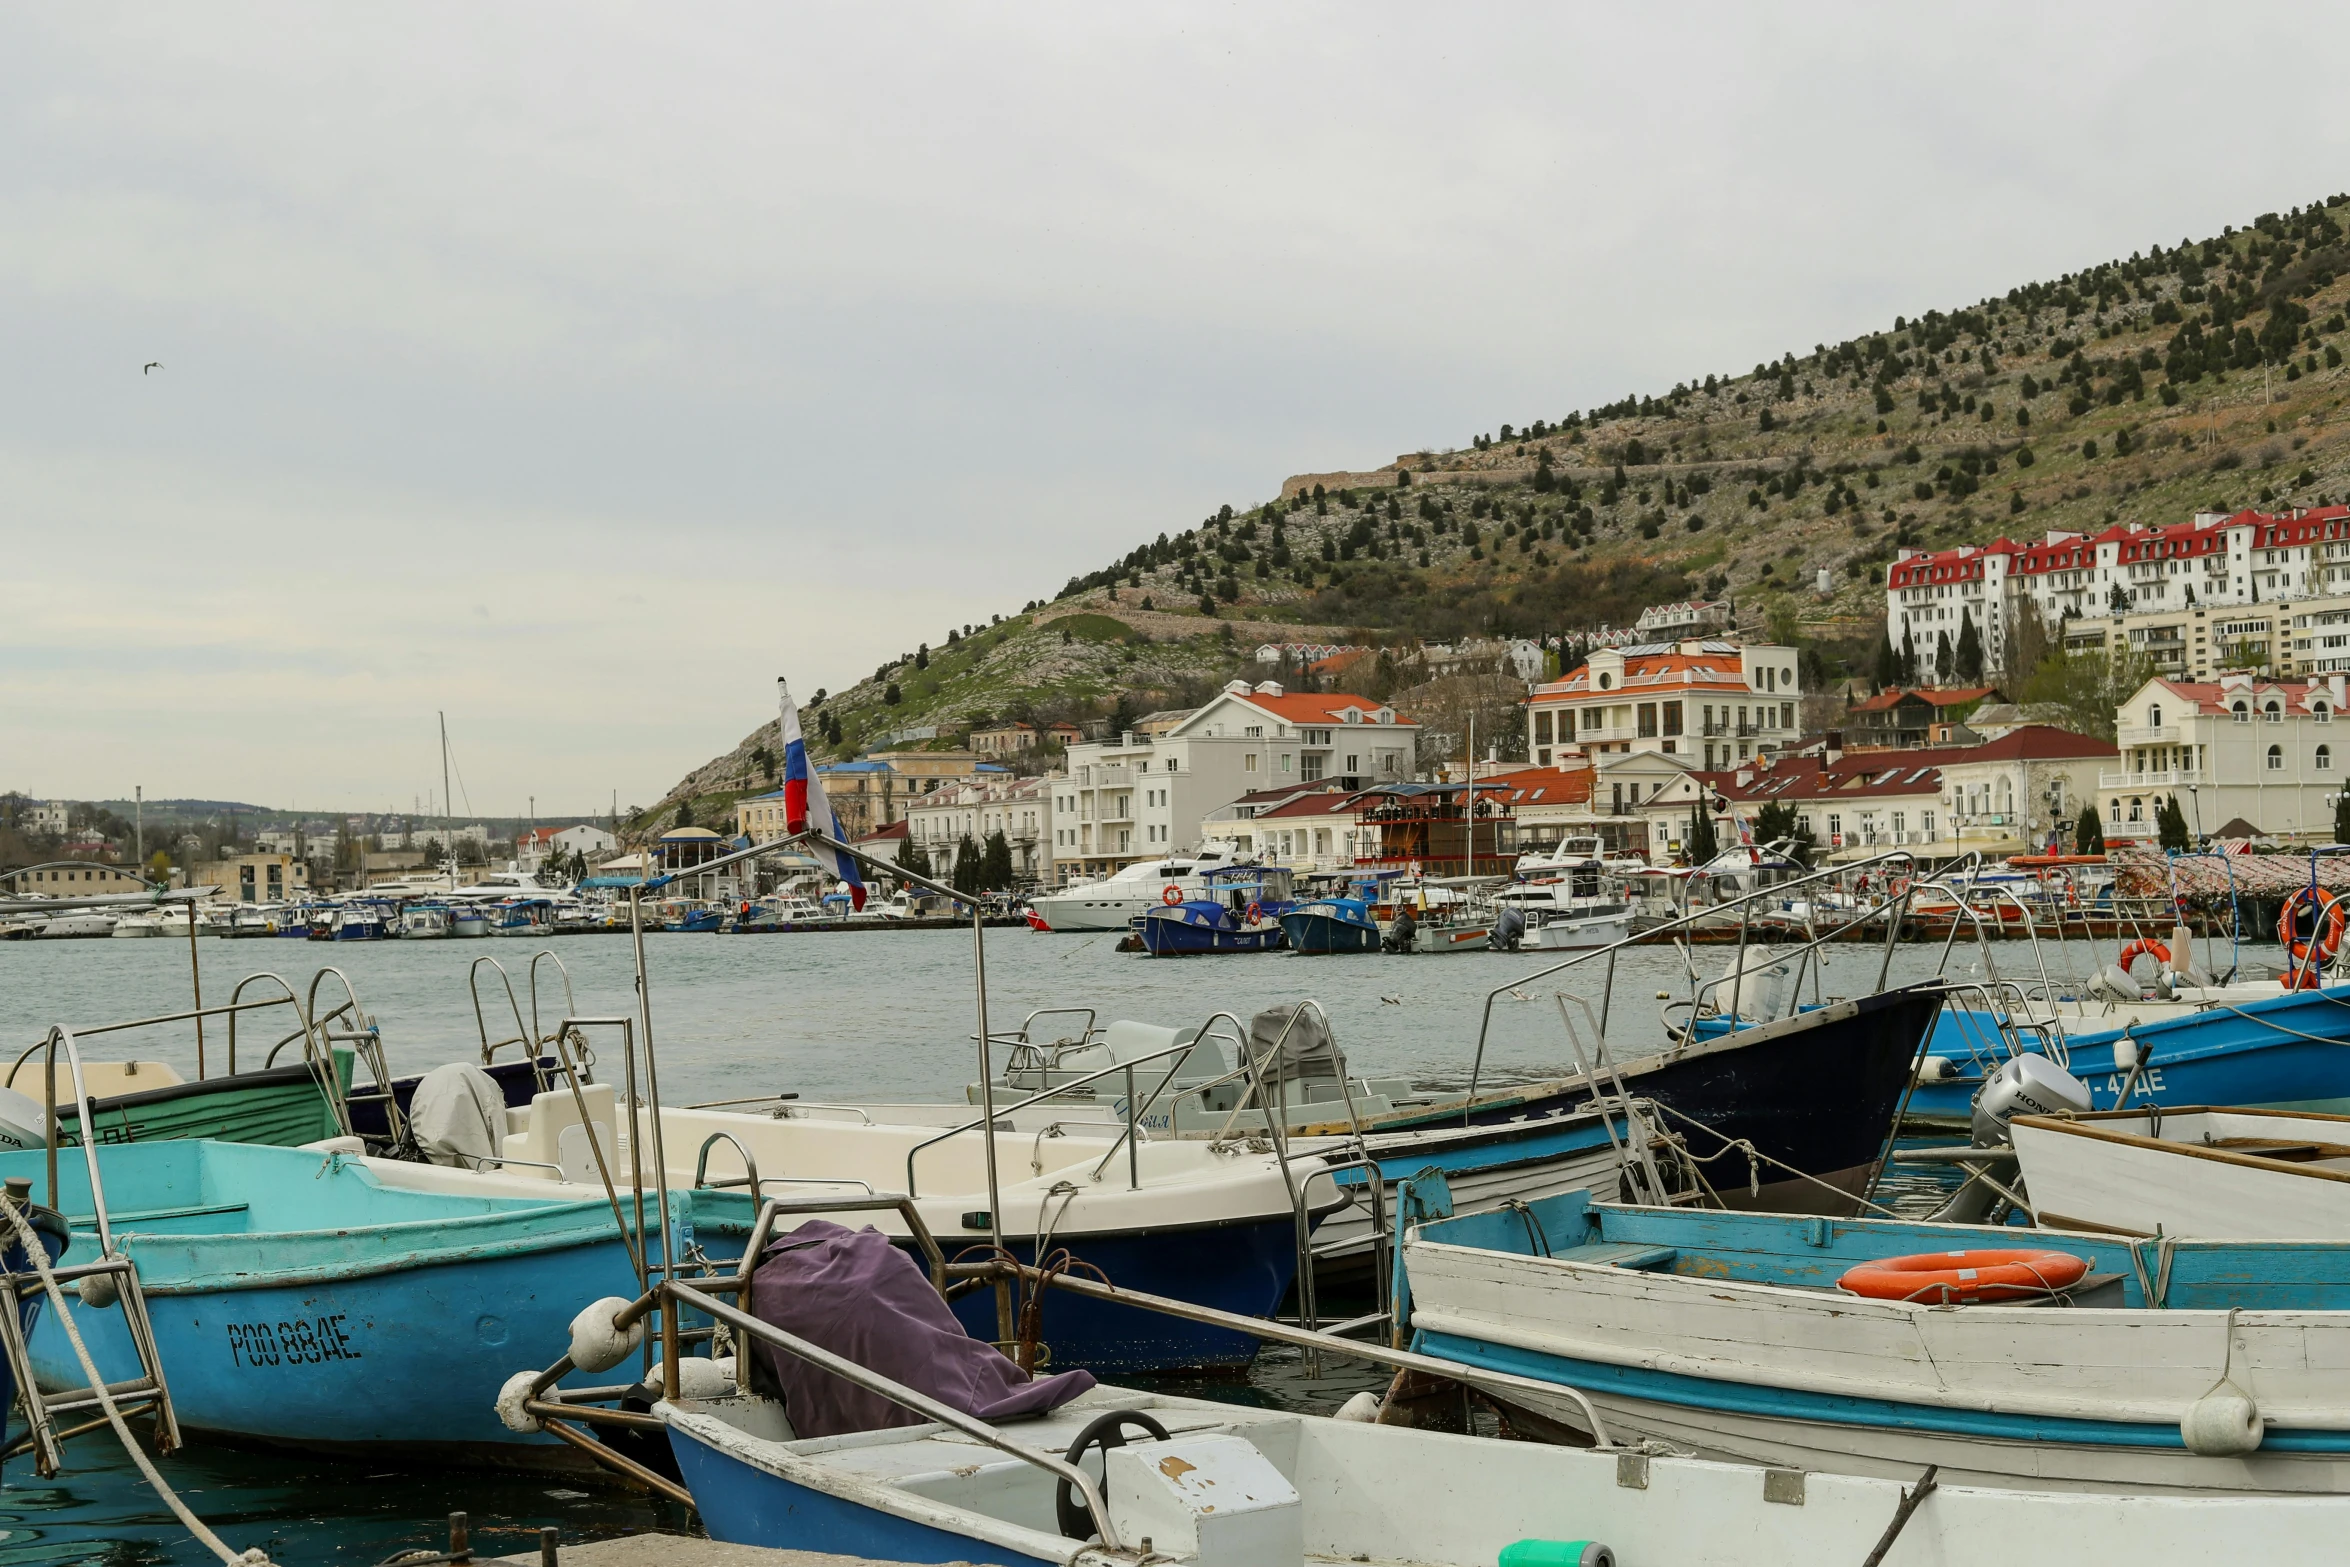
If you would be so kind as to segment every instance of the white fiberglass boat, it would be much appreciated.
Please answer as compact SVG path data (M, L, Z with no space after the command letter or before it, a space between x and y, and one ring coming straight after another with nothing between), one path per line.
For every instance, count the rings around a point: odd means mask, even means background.
M1204 879L1207 871L1257 863L1249 856L1229 856L1211 846L1189 855L1141 861L1101 880L1078 882L1033 896L1029 904L1044 928L1055 931L1090 931L1121 930L1150 908L1199 896L1209 883Z
M2122 1110L2065 1116L2018 1116L2008 1125L2029 1198L2044 1225L2117 1233L2211 1239L2350 1240L2350 1117L2252 1109L2179 1108Z

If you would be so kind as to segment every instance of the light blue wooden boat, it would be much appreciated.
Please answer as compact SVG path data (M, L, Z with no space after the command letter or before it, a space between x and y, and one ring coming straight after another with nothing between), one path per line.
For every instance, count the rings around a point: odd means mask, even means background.
M2202 1495L2335 1492L2350 1454L2350 1245L2332 1242L2169 1241L2019 1228L1713 1212L1597 1204L1578 1193L1420 1226L1403 1247L1415 1350L1438 1358L1580 1390L1619 1429L1734 1460L1849 1473L1904 1475L1935 1463L1954 1483ZM1838 1288L1848 1269L1893 1258L2019 1248L2065 1252L2087 1264L2088 1277L2062 1293L1981 1305L1863 1297ZM1570 1427L1580 1418L1572 1402L1532 1399L1531 1412Z
M136 1262L180 1426L245 1441L535 1467L561 1462L569 1451L550 1437L509 1432L492 1411L501 1383L544 1343L565 1341L570 1320L588 1300L639 1293L638 1281L609 1202L389 1188L355 1160L316 1151L203 1141L104 1146L96 1150L115 1241ZM100 1369L111 1380L137 1376L137 1361L119 1309L80 1309L74 1315ZM51 1317L40 1319L30 1341L35 1374L45 1388L83 1385L71 1348ZM77 1244L96 1250L88 1175L77 1158L58 1162L62 1202ZM49 1195L44 1152L0 1155L0 1174L31 1177L37 1198ZM672 1192L673 1232L681 1248L690 1242L689 1198Z

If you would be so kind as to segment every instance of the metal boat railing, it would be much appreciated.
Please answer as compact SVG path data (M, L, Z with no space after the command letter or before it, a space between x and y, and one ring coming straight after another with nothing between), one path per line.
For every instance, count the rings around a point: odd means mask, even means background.
M1087 1086L1096 1081L1124 1074L1128 1079L1127 1112L1122 1139L1131 1151L1135 1122L1132 1077L1133 1069L1170 1056L1177 1058L1165 1076L1170 1079L1201 1041L1194 1039L1100 1069L1071 1082L1050 1087L988 1115L952 1127L914 1145L906 1155L906 1195L911 1198L918 1195L914 1164L918 1154L964 1133L988 1126L991 1146L996 1121L1050 1099ZM1105 1161L1117 1149L1115 1144L1104 1156ZM1138 1174L1133 1183L1139 1185Z
M1604 1039L1611 1020L1612 998L1618 959L1631 946L1652 943L1658 935L1695 929L1700 923L1717 922L1733 908L1739 912L1739 937L1733 971L1744 975L1744 955L1750 936L1749 916L1755 903L1784 896L1792 889L1865 873L1873 868L1915 867L1915 856L1906 850L1895 850L1843 866L1821 869L1790 881L1756 889L1700 911L1687 911L1642 934L1576 954L1491 990L1485 998L1468 1087L1461 1112L1463 1125L1471 1124L1496 1003L1506 994L1591 962L1605 959L1606 969L1597 1017L1598 1035ZM1804 944L1815 949L1842 931L1882 918L1886 925L1876 989L1884 987L1913 888L1905 886L1897 895ZM1693 996L1700 982L1688 946L1681 946Z

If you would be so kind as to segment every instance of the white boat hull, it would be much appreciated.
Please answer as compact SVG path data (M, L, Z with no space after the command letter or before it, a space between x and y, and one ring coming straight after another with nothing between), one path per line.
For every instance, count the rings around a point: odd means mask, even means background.
M2108 1113L2074 1120L2020 1116L2010 1130L2031 1202L2045 1224L2115 1233L2215 1239L2350 1240L2350 1118L2248 1110L2180 1110L2163 1113L2158 1137L2149 1115ZM2316 1157L2279 1160L2241 1150L2259 1144L2307 1146Z
M1627 914L1554 921L1529 932L1525 945L1538 950L1589 950L1611 945L1629 938L1631 934L1631 916Z
M1460 925L1418 925L1414 931L1412 950L1416 953L1441 953L1489 949L1493 927L1490 923Z
M1030 906L1049 930L1059 932L1124 930L1131 920L1163 902L1159 896L1119 895L1088 897L1072 893L1044 895L1031 899Z
M2350 1487L2350 1312L2165 1310L1993 1305L1939 1308L1708 1275L1702 1277L1416 1241L1405 1246L1417 1338L1430 1353L1577 1387L1633 1432L1744 1461L1892 1476L1938 1462L1953 1479L2018 1487L2192 1493L2332 1493ZM2258 1451L2247 1457L2203 1457L2175 1445L2182 1416L2221 1379L2224 1367L2271 1427L2315 1434L2340 1451ZM2131 1268L2127 1242L2068 1236L2059 1244L2107 1272ZM1570 1400L1529 1394L1528 1408L1573 1425Z
M1917 1471L1892 1479L1766 1472L1687 1457L1591 1451L1323 1419L1098 1386L1046 1416L1004 1424L1003 1435L1030 1451L1058 1454L1105 1409L1149 1410L1171 1440L1119 1449L1104 1505L1130 1551L1152 1530L1170 1560L1216 1567L1368 1562L1487 1567L1514 1541L1587 1539L1604 1544L1623 1567L1787 1567L1862 1562L1885 1536ZM712 1539L748 1545L836 1551L875 1541L920 1559L1060 1564L1077 1548L1052 1528L1051 1477L1030 1463L930 1425L798 1442L779 1406L762 1399L660 1403ZM2337 1560L2350 1498L2110 1498L1977 1489L1948 1477L1906 1520L1888 1558L1897 1567L2068 1567L2137 1561L2244 1562L2280 1567ZM1219 1551L1157 1499L1155 1478L1227 1474L1235 1438L1256 1450L1288 1486L1238 1489L1250 1528Z

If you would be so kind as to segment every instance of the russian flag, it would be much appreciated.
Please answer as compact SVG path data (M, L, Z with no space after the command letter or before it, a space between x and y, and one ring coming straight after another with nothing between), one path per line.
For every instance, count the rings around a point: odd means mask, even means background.
M847 839L826 798L820 781L810 765L796 707L786 682L779 676L780 734L784 752L784 786L788 832L796 833L812 829L839 841ZM811 843L804 847L847 886L855 909L862 911L868 893L856 862L825 844Z

